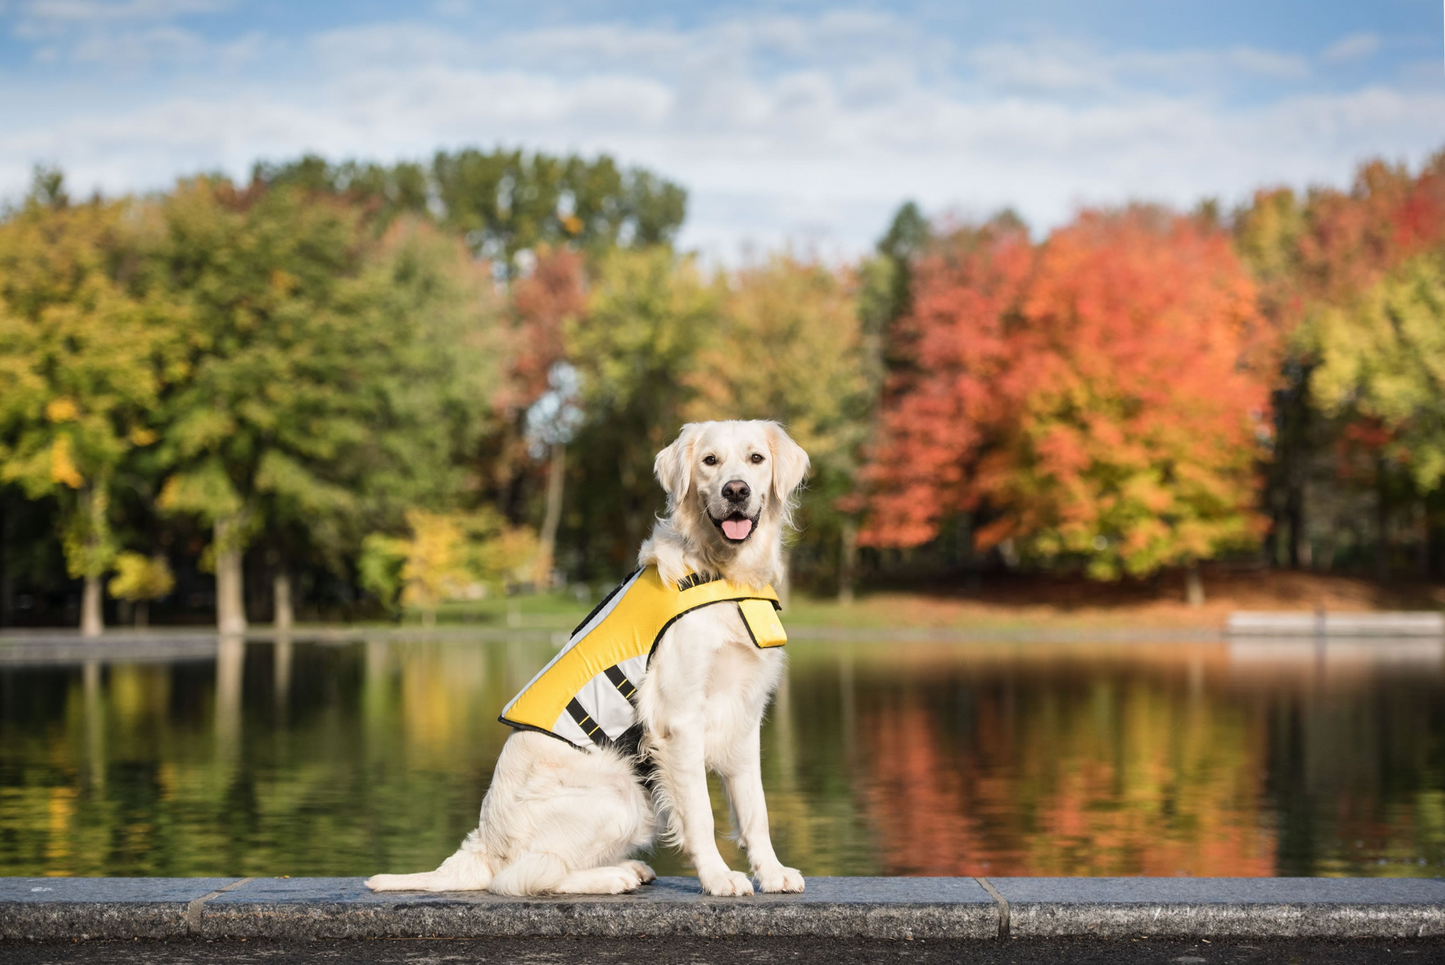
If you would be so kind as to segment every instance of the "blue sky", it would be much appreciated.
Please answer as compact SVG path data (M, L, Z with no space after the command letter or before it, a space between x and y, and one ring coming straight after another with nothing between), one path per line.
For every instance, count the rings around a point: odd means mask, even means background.
M692 194L683 244L727 262L780 245L845 258L871 245L900 201L915 198L933 215L971 218L1011 205L1041 232L1082 206L1145 199L1187 207L1206 194L1237 203L1260 185L1346 184L1357 161L1372 155L1417 164L1445 145L1445 66L1441 0L1181 2L846 3L528 2L244 2L229 0L0 0L0 198L20 195L37 160L60 164L77 190L113 193L164 187L182 174L219 170L244 177L255 158L283 159L311 150L333 158L424 158L438 148L498 145L614 155L679 180Z

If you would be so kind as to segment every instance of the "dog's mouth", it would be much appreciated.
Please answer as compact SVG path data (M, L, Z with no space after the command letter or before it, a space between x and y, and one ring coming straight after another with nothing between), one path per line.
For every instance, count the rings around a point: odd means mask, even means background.
M714 525L720 530L724 538L730 543L739 544L745 542L755 530L758 518L757 514L750 517L739 510L721 519L709 516Z

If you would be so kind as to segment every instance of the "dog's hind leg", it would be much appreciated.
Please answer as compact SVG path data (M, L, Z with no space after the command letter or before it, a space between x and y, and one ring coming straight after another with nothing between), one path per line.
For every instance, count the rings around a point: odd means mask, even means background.
M513 861L498 871L488 885L488 890L495 895L524 896L555 893L561 883L570 876L562 857L553 853L537 851L528 851L520 855Z
M365 885L373 891L420 891L437 892L487 889L494 876L484 853L467 847L473 843L476 832L472 833L458 851L443 862L435 871L410 874L378 874L366 880Z
M495 873L487 890L502 895L574 894L615 894L632 891L657 876L643 862L623 860L628 852L647 844L652 822L639 793L628 786L629 795L607 796L605 787L593 789L588 795L554 798L555 810L534 815L546 830L533 835L527 849Z
M657 876L655 871L647 864L639 860L632 859L623 861L619 863L622 867L630 868L635 871L638 875L642 884L648 884L656 880Z

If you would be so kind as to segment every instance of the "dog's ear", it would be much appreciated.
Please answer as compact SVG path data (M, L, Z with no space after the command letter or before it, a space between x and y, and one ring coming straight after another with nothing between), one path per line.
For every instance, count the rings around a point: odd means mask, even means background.
M669 498L669 510L680 504L688 492L692 477L692 456L697 434L697 424L685 424L676 440L658 453L654 466L654 474Z
M768 423L767 432L772 453L772 483L774 491L784 499L788 499L803 483L810 469L810 460L807 454L787 433L779 423Z

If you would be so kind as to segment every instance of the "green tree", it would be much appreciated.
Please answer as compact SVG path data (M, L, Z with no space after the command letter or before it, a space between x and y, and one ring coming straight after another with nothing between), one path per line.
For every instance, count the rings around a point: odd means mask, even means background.
M197 517L213 529L211 553L217 577L218 624L225 633L244 629L240 569L244 550L258 539L268 544L285 572L288 557L302 544L335 561L359 543L362 534L414 504L447 499L461 484L456 451L473 437L491 371L483 271L456 244L405 218L375 243L355 207L293 187L239 192L223 181L199 180L179 186L163 207L167 230L160 254L173 289L192 309L187 341L189 376L169 397L164 453L172 469L160 496L164 509Z
M869 425L876 381L871 375L873 343L863 331L853 278L836 274L824 266L781 255L735 274L722 307L721 329L727 335L701 347L691 383L696 393L686 409L687 420L760 418L779 420L811 457L813 474L799 516L810 552L833 558L832 547L853 541L852 515L839 512L838 501L850 492ZM840 559L852 548L843 544Z
M1445 269L1439 256L1414 258L1351 304L1335 306L1321 313L1311 324L1306 337L1320 360L1311 384L1313 402L1328 416L1375 419L1391 433L1385 452L1406 467L1420 491L1434 490L1445 477Z
M1362 474L1341 474L1334 454L1343 449L1368 449L1386 437L1338 416L1337 406L1323 412L1317 403L1330 395L1316 392L1312 384L1319 363L1320 334L1339 327L1325 316L1353 310L1376 287L1416 256L1438 251L1445 236L1445 157L1442 153L1417 171L1376 161L1362 164L1348 192L1317 186L1301 197L1286 189L1262 191L1234 219L1236 244L1258 283L1262 321L1251 352L1279 373L1274 388L1275 423L1263 501L1272 518L1273 559L1292 566L1330 566L1338 533L1358 530L1357 521L1372 510L1375 517L1375 564L1378 579L1386 579L1389 570L1391 502L1413 486L1384 451L1365 454L1374 467L1372 485L1362 490L1354 484ZM1314 544L1324 550L1323 558L1315 559Z
M473 252L498 264L509 276L519 273L519 256L544 246L574 244L595 253L611 247L646 247L671 244L685 216L686 192L678 185L642 168L621 168L606 154L590 160L577 155L560 156L499 149L487 152L471 149L437 153L428 166L406 161L391 167L351 161L333 165L314 155L281 164L257 164L254 177L258 183L343 195L367 209L383 224L399 214L426 215L463 236Z
M932 237L932 227L915 202L909 201L900 206L884 235L877 241L875 258L868 259L877 274L875 291L878 303L868 315L873 320L879 334L885 334L893 323L908 313L911 303L912 267L917 258L923 254Z
M72 207L66 200L57 175L42 171L30 199L0 225L0 482L18 482L30 499L53 498L59 506L60 535L70 576L84 580L80 628L89 637L102 630L102 580L117 552L111 508L115 475L133 451L156 443L160 393L167 377L176 375L175 338L180 312L162 298L146 294L138 286L136 247L130 225L144 214L129 202L93 202Z
M583 485L573 487L582 524L573 530L592 570L610 574L628 565L643 537L648 519L661 507L661 496L650 475L655 454L673 438L683 422L687 404L695 393L690 376L699 350L718 331L722 293L719 286L702 278L692 260L679 257L665 247L638 251L612 250L599 257L586 314L567 323L567 353L582 379L577 404L583 416L575 438L576 465L588 474Z
M1423 505L1426 524L1424 551L1437 553L1445 518L1441 484L1445 477L1445 267L1439 254L1414 257L1351 303L1331 306L1309 321L1301 338L1318 360L1310 384L1312 404L1345 440L1373 440L1376 513L1381 544L1377 549L1377 570L1385 577L1389 562L1385 547L1392 484Z

